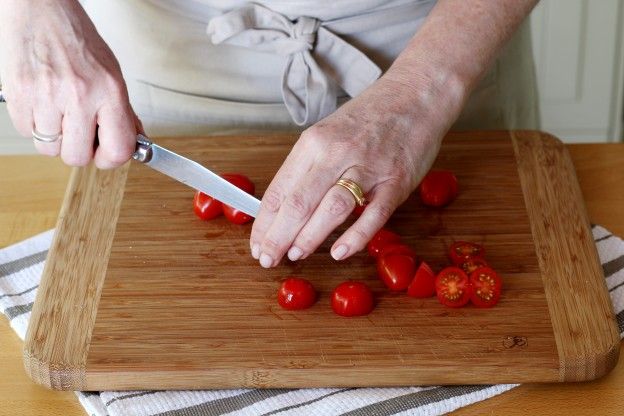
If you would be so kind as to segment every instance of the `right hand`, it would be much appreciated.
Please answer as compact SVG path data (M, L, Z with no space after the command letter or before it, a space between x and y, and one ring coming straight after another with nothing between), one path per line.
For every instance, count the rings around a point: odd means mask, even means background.
M143 130L130 105L127 90L118 62L77 0L0 0L0 73L10 116L17 130L25 137L32 137L33 128L43 134L62 133L62 139L51 143L34 142L39 153L54 156L60 155L65 163L72 166L85 166L93 159L98 168L114 168L128 161L135 149L137 131ZM96 127L99 143L95 148Z

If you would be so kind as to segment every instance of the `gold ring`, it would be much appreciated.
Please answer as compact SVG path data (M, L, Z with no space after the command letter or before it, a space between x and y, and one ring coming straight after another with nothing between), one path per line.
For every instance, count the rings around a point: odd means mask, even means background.
M56 141L61 137L61 133L53 134L50 135L41 133L36 128L32 128L32 136L34 140L45 143L51 143Z
M337 181L336 185L343 187L349 191L353 196L358 206L363 206L366 204L366 200L364 196L364 193L359 185L353 181L349 179L342 178Z

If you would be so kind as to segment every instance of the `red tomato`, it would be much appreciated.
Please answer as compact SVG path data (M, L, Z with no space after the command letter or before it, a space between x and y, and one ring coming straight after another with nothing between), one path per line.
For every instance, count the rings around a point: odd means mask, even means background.
M498 274L494 270L489 267L479 267L470 274L470 282L472 286L472 294L470 299L475 306L483 308L487 308L495 306L498 302L500 298L502 286L502 280Z
M449 255L451 260L454 264L458 266L470 259L475 258L485 259L485 250L483 246L476 243L464 241L456 241L450 246L449 251Z
M336 287L332 293L331 300L332 309L336 314L347 317L367 315L374 309L374 300L372 292L365 283L352 281L348 281L342 283Z
M370 256L377 258L381 250L386 246L390 244L396 244L400 243L401 239L399 235L384 228L381 228L372 238L367 245L368 252Z
M208 220L213 219L217 217L223 213L222 204L221 202L199 191L196 191L193 202L194 207L194 211L197 216L203 220Z
M439 300L443 305L451 307L460 307L466 305L470 299L471 295L471 288L468 276L460 269L456 267L447 267L440 272L436 277L435 282L436 293Z
M435 285L435 275L432 269L423 261L418 268L413 279L408 287L407 292L409 296L419 298L426 298L434 296L436 294Z
M377 262L378 276L391 291L402 291L408 288L414 276L416 265L413 256L397 254L390 254L388 255L380 256Z
M282 282L278 291L278 303L282 308L290 310L297 310L309 308L315 303L317 297L316 292L312 284L308 280L295 277L289 277Z
M381 249L377 257L379 259L384 256L391 255L404 255L412 257L415 261L416 257L415 252L408 246L404 244L389 244Z
M352 212L352 215L356 217L360 217L364 211L366 207L366 205L356 205Z
M246 192L253 195L255 191L255 187L252 181L246 176L239 174L223 174L222 177L239 188L243 189ZM225 204L223 204L223 212L226 218L231 222L235 224L244 224L254 219L250 216L236 209Z
M458 193L458 182L456 177L451 171L439 170L431 170L423 179L420 184L420 197L424 205L435 207L442 207L448 204L454 200Z
M488 266L488 265L484 259L480 258L476 257L478 258L472 258L465 261L460 265L463 270L469 275L475 270L480 267L484 267Z

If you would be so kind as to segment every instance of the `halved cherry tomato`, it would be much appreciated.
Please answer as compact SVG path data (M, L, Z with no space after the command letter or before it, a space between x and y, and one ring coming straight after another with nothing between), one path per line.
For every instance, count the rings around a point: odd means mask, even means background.
M400 243L401 237L397 234L384 228L382 228L374 235L367 245L368 252L370 256L377 258L381 250L386 246L390 244L395 244Z
M419 187L421 201L427 206L436 207L442 207L448 204L454 200L458 193L458 182L456 177L451 171L441 170L431 170L422 180Z
M407 294L412 297L421 298L426 298L434 296L436 294L435 285L435 274L428 264L423 261L418 268L411 282L408 287Z
M488 266L487 262L484 259L476 257L477 258L472 258L468 259L462 263L461 263L460 267L469 275L475 270L480 267L484 267Z
M439 272L435 280L436 293L439 300L443 305L451 307L460 307L465 305L469 302L471 295L471 288L468 276L464 272L464 271L456 267L448 267Z
M312 284L308 280L296 277L289 277L282 282L278 291L278 304L285 309L292 310L297 310L309 308L315 303L317 297L316 292Z
M221 202L199 191L196 191L193 202L194 210L195 214L202 220L208 220L213 219L219 216L223 213L222 204Z
M483 246L479 244L471 242L463 241L457 241L452 243L449 249L449 255L451 260L454 264L458 266L470 259L475 258L485 259L485 250Z
M502 286L502 280L498 274L494 270L489 267L479 267L470 274L470 282L472 286L471 302L476 306L482 308L487 308L495 306L498 302L500 298Z
M253 195L255 191L255 186L249 178L240 174L223 174L222 177L239 188L240 188L246 192ZM231 222L235 224L244 224L254 219L247 214L223 203L223 212L226 218Z
M369 287L364 282L348 281L342 283L335 288L331 296L331 303L333 311L339 315L349 317L367 315L374 309L374 300L373 295Z
M408 246L404 244L388 244L382 248L377 256L378 260L382 257L388 255L397 255L399 254L409 256L416 260L416 253Z
M387 287L392 291L402 291L408 288L414 276L416 265L414 257L408 255L394 254L379 256L377 263L378 276Z

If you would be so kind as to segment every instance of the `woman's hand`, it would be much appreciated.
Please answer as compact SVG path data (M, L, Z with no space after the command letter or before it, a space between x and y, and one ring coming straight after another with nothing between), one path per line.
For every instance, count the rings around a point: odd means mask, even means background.
M142 129L130 105L125 84L116 59L97 31L77 0L0 0L0 72L9 113L17 130L25 137L33 137L33 130L46 135L62 134L62 138L51 143L34 142L39 153L54 156L60 155L64 162L73 166L84 166L94 159L98 168L111 168L121 165L129 159L135 148L137 130ZM99 142L95 145L96 125Z
M434 88L412 89L401 82L386 76L379 80L365 92L344 105L333 114L304 131L266 191L262 200L260 212L253 226L251 237L252 256L264 267L275 267L286 253L291 260L303 259L313 253L335 228L345 221L355 206L355 199L350 192L335 183L341 178L348 178L361 186L367 197L369 204L357 221L340 236L331 249L332 258L342 260L364 248L376 231L384 225L394 211L413 191L432 164L438 152L442 138L456 114L449 114L449 108L458 108L459 102L448 106L445 100L458 98L452 94L441 93Z

